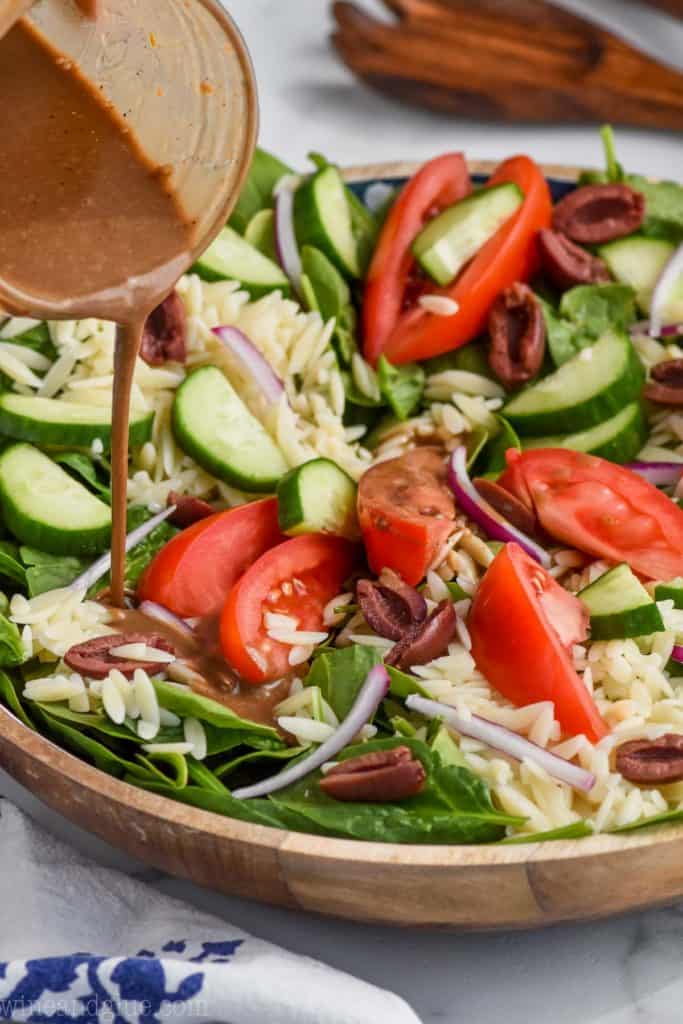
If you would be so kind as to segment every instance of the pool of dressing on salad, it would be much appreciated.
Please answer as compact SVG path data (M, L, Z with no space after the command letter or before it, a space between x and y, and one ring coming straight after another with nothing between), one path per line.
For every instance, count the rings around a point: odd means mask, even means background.
M128 432L132 378L146 318L167 296L191 260L194 231L171 188L166 169L150 164L124 120L70 61L66 61L26 20L12 21L8 9L17 17L28 7L24 0L0 0L0 29L12 25L0 41L0 134L6 171L0 190L0 305L15 313L35 315L41 305L45 311L58 309L63 317L79 305L79 296L93 296L88 315L116 322L112 433L112 560L110 598L116 626L122 631L165 633L182 656L186 655L203 680L194 687L227 704L244 717L272 721L271 707L282 696L279 688L240 694L238 684L212 642L179 642L178 633L165 631L161 623L124 608L124 586L128 459ZM79 0L85 14L95 15L98 0ZM26 305L16 298L26 294Z

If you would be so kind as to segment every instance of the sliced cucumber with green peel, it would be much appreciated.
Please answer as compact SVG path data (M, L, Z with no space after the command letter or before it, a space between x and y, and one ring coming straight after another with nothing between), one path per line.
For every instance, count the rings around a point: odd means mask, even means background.
M626 332L612 329L604 334L593 346L584 349L553 372L517 395L504 407L503 414L521 436L542 436L546 434L568 434L586 430L614 416L628 404L639 398L644 381L644 369Z
M294 225L299 246L310 245L322 251L346 277L359 278L361 274L357 240L354 234L351 211L343 180L338 169L333 166L327 166L308 179L297 189L294 199Z
M683 578L677 577L670 581L657 584L655 590L655 601L673 600L675 609L683 609Z
M453 205L429 222L416 238L412 248L414 256L424 271L441 286L446 286L456 278L462 268L517 210L524 200L524 195L517 185L510 182L488 188L484 188Z
M335 462L324 458L318 458L293 469L280 480L277 490L279 522L282 532L291 536L307 533L322 532L352 539L358 539L359 531L356 513L357 485Z
M606 243L598 248L598 254L602 258L617 281L631 286L635 292L638 305L644 314L649 314L651 300L655 285L665 265L675 251L675 245L665 240L636 235Z
M110 543L111 527L111 509L40 450L28 444L20 443L7 448L0 456L0 503L4 520L11 533L24 544L42 551L60 555L90 555L105 550Z
M643 447L648 435L647 422L640 402L632 402L613 417L596 426L574 434L524 439L524 449L547 448L564 448L595 455L613 462L622 464L631 461Z
M282 453L265 429L244 404L220 369L214 366L206 366L194 371L181 385L175 395L172 414L173 430L179 446L203 468L221 480L248 492L265 493L272 491L279 480L289 469Z
M101 440L105 450L111 449L111 409L37 396L25 396L6 391L0 395L0 434L16 440L27 441L43 447L66 448L89 448L94 441ZM133 447L142 445L151 438L154 414L131 411L129 444Z
M244 239L251 245L269 259L277 264L277 255L275 237L275 216L272 208L259 211L249 222L244 233Z
M590 612L591 638L595 640L609 640L641 636L663 631L665 627L658 607L627 564L623 562L604 574L577 595Z
M225 227L191 269L206 281L233 280L238 281L254 300L274 290L280 290L289 295L290 287L289 281L279 266L247 241L231 228Z

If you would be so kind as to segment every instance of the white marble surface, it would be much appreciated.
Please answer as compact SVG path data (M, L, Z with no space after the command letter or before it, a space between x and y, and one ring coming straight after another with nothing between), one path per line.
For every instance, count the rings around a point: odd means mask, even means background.
M11 780L0 775L0 792L19 803L50 827L110 865L139 873L153 884L217 913L258 935L321 959L402 994L415 1008L426 1024L491 1024L500 1020L508 1024L680 1024L683 1014L683 906L631 916L619 920L553 929L545 933L468 936L357 926L269 908L211 894L139 866L50 813ZM294 164L301 164L308 149L320 149L343 164L426 157L448 148L462 148L475 157L500 157L526 149L542 160L592 165L601 159L596 134L592 129L498 128L469 124L403 108L359 86L329 52L326 0L228 0L253 53L261 91L263 143ZM630 168L665 176L681 172L681 137L646 132L619 132L620 158Z

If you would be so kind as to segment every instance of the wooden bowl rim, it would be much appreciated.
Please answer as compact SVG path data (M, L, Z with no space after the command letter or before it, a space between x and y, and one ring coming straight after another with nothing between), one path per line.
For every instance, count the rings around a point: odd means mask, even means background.
M160 823L263 850L271 850L314 862L323 859L381 865L388 867L404 866L443 869L471 868L553 862L610 857L624 851L679 842L683 834L683 825L661 825L651 830L624 835L601 834L580 839L524 844L429 845L381 843L324 837L247 823L206 811L141 789L115 778L87 763L26 726L8 709L0 704L0 743L14 746L35 762L56 772L83 791L83 799L107 800L124 809L132 809ZM349 182L409 176L421 165L416 163L396 162L345 168L344 175ZM543 165L545 175L560 180L575 181L581 169L574 167ZM471 173L490 173L498 164L494 161L468 161Z

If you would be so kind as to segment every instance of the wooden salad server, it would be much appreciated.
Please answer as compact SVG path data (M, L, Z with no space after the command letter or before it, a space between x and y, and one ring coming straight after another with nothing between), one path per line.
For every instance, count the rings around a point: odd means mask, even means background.
M391 23L372 17L356 3L340 0L333 5L336 28L332 41L347 66L367 84L398 99L461 117L500 122L519 121L553 123L600 121L683 131L683 73L660 63L604 29L545 0L382 0L395 18ZM658 7L674 15L683 13L683 0L651 0Z

